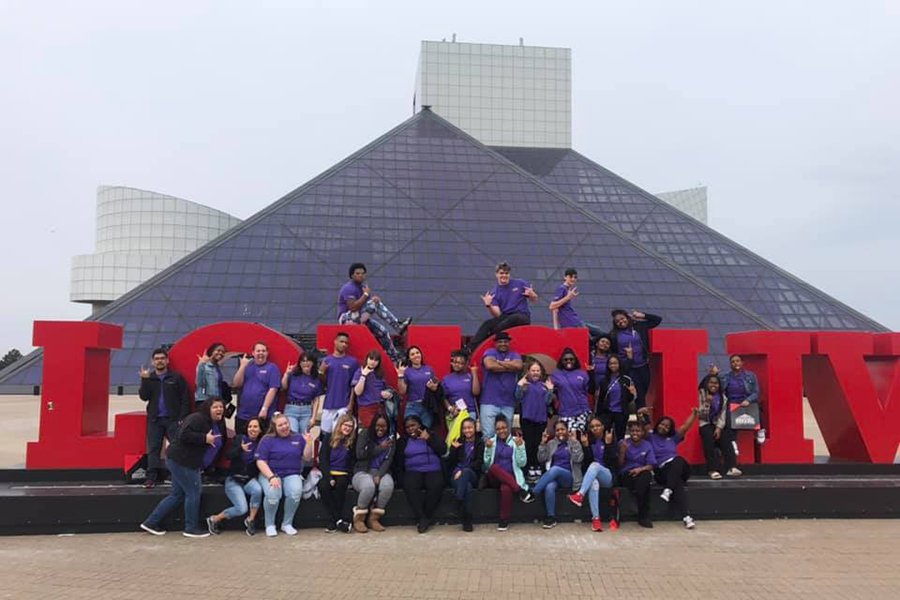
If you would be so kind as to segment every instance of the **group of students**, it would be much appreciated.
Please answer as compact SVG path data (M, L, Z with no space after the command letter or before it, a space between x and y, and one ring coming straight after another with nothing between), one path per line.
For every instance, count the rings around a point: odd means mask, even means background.
M195 412L191 414L189 388L182 376L168 369L168 355L162 348L152 352L153 371L141 368L140 398L148 403L146 488L158 482L163 438L170 439L166 463L172 479L172 490L140 527L158 534L164 516L182 501L185 505L185 536L203 536L216 533L222 520L243 516L247 534L255 533L257 511L264 506L266 535L278 535L275 519L279 503L284 500L283 532L294 535L293 518L302 498L318 495L329 513L328 531L378 531L396 482L403 486L420 533L429 528L446 484L454 488L464 529L472 530L472 490L487 487L500 489L499 529L507 529L514 496L526 503L544 495L545 527L555 526L556 490L572 490L569 500L580 506L587 495L594 531L602 531L602 507L613 529L617 526L617 493L607 494L613 501L601 503L600 489L611 490L617 481L636 495L639 524L650 528L650 488L653 477L664 487L661 498L677 508L687 528L693 528L684 487L691 467L675 452L687 429L697 420L710 478L739 477L729 405L756 403L760 391L754 374L744 370L740 356L730 357L731 369L723 375L713 368L700 384L698 406L680 427L669 417L661 417L652 428L645 400L650 384L648 331L662 322L660 316L614 309L611 332L581 321L571 303L577 295L577 272L570 268L550 305L556 327L586 327L590 332L592 356L584 366L573 349L565 348L551 374L543 363L512 351L509 328L531 322L527 303L538 299L528 282L511 278L508 263L496 267L497 286L481 298L491 314L468 345L452 353L449 374L439 379L418 346L397 350L386 327L372 317L376 315L402 332L412 320L399 321L365 284L365 266L355 262L339 295L339 322L369 325L392 359L397 359L397 389L387 384L380 351L370 351L361 362L349 354L349 334L339 332L327 357L303 354L283 372L268 358L268 346L259 342L245 355L229 385L220 368L228 352L223 343L213 343L198 360L195 376ZM228 439L224 419L236 412L224 490L233 506L208 518L206 529L198 523L202 473L214 470ZM468 365L471 352L492 335L493 343L477 365ZM342 514L347 489L352 486L359 496L351 515ZM396 418L405 401L403 432L395 433ZM286 390L284 412L276 412L278 391ZM310 433L317 417L321 433L316 441ZM231 401L232 388L240 388L236 411Z

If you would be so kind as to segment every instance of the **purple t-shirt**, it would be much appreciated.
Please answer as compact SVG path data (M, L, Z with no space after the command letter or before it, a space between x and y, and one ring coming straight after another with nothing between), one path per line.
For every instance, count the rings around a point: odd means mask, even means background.
M455 404L460 398L464 401L468 411L472 412L476 410L475 399L472 390L472 377L471 373L454 373L449 374L443 378L442 384L446 398L451 404Z
M242 459L245 465L249 464L255 461L255 455L258 444L258 441L250 440L246 434L241 437L241 444L249 444L249 450L242 450Z
M557 316L558 323L561 328L566 327L583 327L583 322L572 306L573 299L564 304L558 309ZM562 283L556 290L553 301L557 301L565 297L569 292L570 288Z
M378 404L382 402L381 392L385 389L385 383L383 379L378 377L374 371L366 375L363 393L357 397L357 402L359 406L370 406ZM355 387L362 376L361 368L357 368L351 380L351 386Z
M506 406L515 407L515 390L518 374L514 372L493 373L484 366L484 382L480 399L480 405ZM499 361L506 360L521 360L521 356L517 353L512 351L501 353L495 347L486 351L482 360L483 367L485 358L492 357Z
M405 466L406 470L423 473L441 471L441 464L440 459L430 447L425 440L418 438L409 438L408 442L405 449Z
M495 437L495 441L494 445L495 449L493 463L499 466L500 468L509 473L514 473L513 464L513 458L514 448L504 441L501 441L499 437Z
M620 467L619 472L624 473L631 469L641 467L646 465L657 466L657 461L652 446L649 441L643 440L639 444L634 444L629 437L625 455L624 464Z
M592 363L594 367L593 374L595 384L599 386L600 383L604 381L606 375L608 356L594 356L592 359Z
M265 397L270 389L278 390L281 386L281 374L275 363L267 362L260 366L253 362L245 368L243 384L239 400L237 418L246 420L257 416L264 403ZM275 410L277 402L273 400L267 414L267 418L271 418L272 414Z
M521 417L528 420L536 422L546 423L548 419L547 412L547 397L548 391L545 386L543 381L529 381L528 386L524 391L520 400L521 404Z
M466 441L464 444L464 449L465 455L463 460L458 465L457 469L462 469L471 466L475 447L475 442L470 442Z
M681 436L677 433L667 437L661 436L653 431L650 436L650 442L652 446L654 454L658 462L658 466L661 466L670 460L677 456L677 446L682 440Z
M311 404L315 398L323 393L323 386L317 375L307 375L302 373L296 376L290 373L288 377L288 403L305 404Z
M162 375L157 375L160 382L160 393L158 399L158 418L169 417L168 412L165 403L164 397L165 377L167 373L163 373Z
M594 441L591 445L591 449L593 456L593 462L596 462L602 465L604 463L606 448L606 444L602 438Z
M407 386L407 403L423 402L427 390L426 383L435 376L434 371L429 365L422 365L419 367L414 367L410 366L406 368L404 376Z
M725 391L729 401L736 402L736 403L741 402L748 397L746 386L744 371L741 371L737 374L731 373L727 380Z
M386 458L391 448L387 448L389 449L384 450L377 456L371 459L369 465L370 470L378 470ZM384 436L376 439L376 444L381 444L391 436Z
M347 472L349 453L348 448L343 443L339 443L338 446L331 448L330 455L330 472Z
M323 409L335 410L348 407L352 387L351 382L353 375L359 367L359 363L354 357L347 355L340 357L329 355L322 360L329 366L326 372L326 394Z
M713 423L718 417L723 405L721 396L719 393L715 393L709 401L710 406L709 413L709 422Z
M216 438L213 446L209 446L203 456L202 467L204 470L210 467L215 459L223 443L223 439L221 435L221 431L217 423L213 423L212 430L213 435L220 435L221 436Z
M363 296L363 292L362 285L357 283L352 280L348 280L341 288L339 292L338 303L338 317L350 310L349 304L356 301Z
M626 329L620 329L616 331L616 337L619 360L627 359L625 348L630 345L633 351L632 358L632 365L635 367L641 367L647 363L647 358L642 339L636 330L630 328Z
M564 417L571 417L583 414L590 410L586 395L589 387L589 380L586 372L579 369L569 371L562 369L558 369L550 376L556 388L559 401L559 414Z
M266 435L259 444L256 451L256 459L265 461L271 471L279 477L300 474L303 468L303 453L306 443L305 439L299 434L292 434L282 437L275 435Z
M524 293L525 288L530 287L530 284L524 280L511 278L509 283L504 286L496 284L492 292L493 297L492 305L499 307L502 314L523 313L530 315L530 309L528 305L528 300Z
M622 379L616 375L610 382L607 388L607 393L606 397L608 401L608 408L611 413L624 413L622 399Z
M571 456L567 442L560 442L552 457L551 463L551 467L555 467L557 466L565 469L571 471Z

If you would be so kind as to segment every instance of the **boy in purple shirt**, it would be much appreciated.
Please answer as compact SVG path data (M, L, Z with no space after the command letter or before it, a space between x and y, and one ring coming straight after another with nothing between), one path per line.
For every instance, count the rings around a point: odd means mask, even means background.
M606 333L601 327L583 321L572 306L574 298L578 296L577 284L578 278L577 269L570 268L565 271L563 284L557 288L549 307L553 315L553 321L554 329L573 327L582 327L587 328L593 345L598 338Z
M247 430L247 424L250 419L256 417L267 420L274 411L276 395L281 386L281 373L276 365L268 361L268 348L266 344L259 342L254 345L251 359L245 354L240 360L240 365L233 379L232 387L241 389L235 423L235 430L237 434L245 434Z
M498 416L502 414L507 422L511 423L513 419L515 403L515 391L518 374L523 366L523 360L519 354L510 350L511 337L505 332L499 332L495 338L495 348L489 350L484 354L482 362L485 372L479 411L482 434L486 439L495 435L495 422Z
M353 409L353 402L351 397L352 377L360 366L358 361L353 357L346 354L349 343L349 335L344 332L340 332L335 336L333 353L322 360L318 371L320 379L325 385L326 389L321 420L321 429L324 434L330 434L336 421L341 415L351 413Z
M491 336L512 327L530 324L530 311L528 303L538 301L538 296L534 291L530 283L520 279L510 279L511 267L507 262L501 262L496 267L495 272L497 283L493 289L482 296L483 304L491 314L491 318L483 322L476 333L466 346L469 353L477 349L480 344Z
M373 318L374 314L386 322L402 336L412 321L411 317L401 322L381 301L378 296L372 296L369 288L365 283L367 270L363 263L353 263L349 268L349 281L344 284L339 291L338 304L338 320L339 324L352 323L366 325L379 342L394 363L402 358L402 354L394 347L389 331L385 325Z

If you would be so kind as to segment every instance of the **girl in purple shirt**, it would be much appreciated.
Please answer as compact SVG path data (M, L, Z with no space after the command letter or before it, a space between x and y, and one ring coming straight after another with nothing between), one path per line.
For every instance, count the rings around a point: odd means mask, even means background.
M707 471L710 478L717 481L722 478L718 457L715 452L716 448L720 449L724 462L724 469L729 477L738 477L743 474L736 466L736 448L734 432L730 426L730 412L729 401L721 386L721 380L716 375L707 375L700 383L698 403L698 415L699 431L705 455Z
M551 379L556 389L557 397L559 401L559 411L560 419L566 423L569 430L582 432L586 430L590 409L587 398L589 387L589 378L587 372L582 369L580 362L572 348L564 348Z
M652 477L651 473L657 462L651 443L645 440L643 426L638 420L630 422L628 427L629 437L622 441L619 447L618 461L620 482L634 494L638 505L638 522L643 528L653 528L650 512L650 487Z
M410 346L407 350L405 363L401 363L397 368L398 382L398 392L407 396L406 400L405 417L416 415L427 429L434 424L435 415L428 403L429 392L436 392L440 385L433 368L425 364L423 352L418 346Z
M262 501L262 489L257 478L259 473L255 460L255 453L257 445L262 436L261 419L253 418L248 421L246 434L233 437L229 453L230 463L229 472L224 484L226 497L233 503L231 507L207 518L207 525L211 534L219 534L219 524L225 520L245 515L249 510L249 514L243 521L248 536L254 535L256 530L255 520ZM249 495L249 507L247 499Z
M588 496L592 518L592 532L602 532L602 522L600 514L599 488L610 490L613 484L613 473L616 469L616 452L614 434L611 428L607 430L602 420L595 415L589 422L590 433L581 436L584 455L583 463L588 465L583 477L580 489L575 493L568 496L569 500L578 506L582 506L584 495ZM617 520L618 493L613 493L611 497L612 502L610 507L615 511L609 519L611 531L618 528Z
M277 536L275 522L278 506L283 496L285 501L281 531L289 535L296 535L297 531L293 526L293 519L302 496L303 482L302 472L304 460L311 458L313 446L309 434L303 435L292 433L289 420L284 414L276 412L271 419L268 432L259 443L255 455L257 466L259 470L259 482L265 498L264 511L267 537Z
M596 401L597 413L602 416L606 424L614 429L617 441L624 439L627 420L631 404L637 391L634 383L628 375L622 371L622 361L615 355L610 355L607 361L606 375L604 380L596 391Z
M444 483L441 458L447 451L446 442L423 426L421 419L414 414L405 418L405 435L398 441L395 459L409 505L418 523L418 533L425 533L433 523L434 515L443 493Z
M319 465L322 476L318 484L321 500L329 515L329 519L326 525L326 532L331 533L338 531L349 533L351 529L351 521L349 517L345 519L343 512L347 489L350 483L355 458L356 422L352 415L344 414L339 417L331 435L320 448Z
M688 502L685 489L685 485L690 477L690 465L685 459L677 454L677 447L683 440L685 435L698 417L698 409L694 407L688 419L676 430L675 422L671 417L665 416L659 419L651 431L648 424L644 436L651 444L658 464L654 470L656 482L665 487L660 497L666 502L671 502L680 513L686 529L693 529L695 525L693 520L689 513ZM642 409L643 412L649 413L649 409Z
M541 476L540 464L537 457L538 449L542 435L546 428L548 419L548 406L552 403L554 386L553 382L547 378L543 365L538 361L533 361L527 366L525 374L517 383L515 394L520 403L520 421L527 454L526 479L529 483L535 483Z

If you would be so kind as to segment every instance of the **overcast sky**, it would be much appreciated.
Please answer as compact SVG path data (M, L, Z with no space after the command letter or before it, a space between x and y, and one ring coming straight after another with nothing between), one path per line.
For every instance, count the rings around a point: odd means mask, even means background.
M745 246L891 328L900 330L900 235L900 2L731 2L457 2L453 3L147 2L45 2L0 0L0 192L5 210L2 222L4 292L0 314L0 352L12 347L30 351L33 319L83 319L90 309L68 301L71 255L93 252L96 187L100 184L135 186L193 200L245 219L410 116L419 40L458 37L458 41L541 45L573 48L573 147L645 189L657 191L709 185L711 225Z

